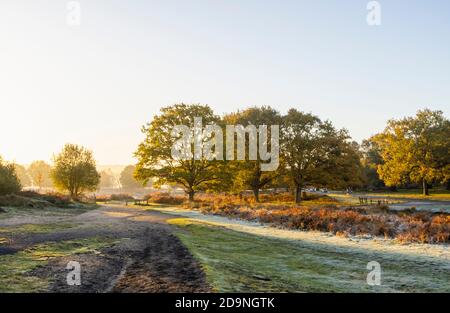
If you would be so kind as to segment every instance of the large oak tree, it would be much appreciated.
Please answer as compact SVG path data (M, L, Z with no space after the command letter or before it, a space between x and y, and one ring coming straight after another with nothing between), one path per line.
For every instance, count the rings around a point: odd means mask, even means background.
M373 137L372 140L376 142L380 148L383 164L378 166L378 173L387 186L392 186L405 184L410 182L415 183L421 183L423 190L423 195L429 195L428 188L429 184L436 182L446 183L450 178L450 121L444 116L442 111L433 111L426 109L418 111L415 117L409 117L397 120L390 120L383 132Z
M290 109L283 119L281 135L281 148L282 158L286 165L286 170L295 191L295 202L301 202L301 190L308 184L312 184L333 187L353 187L361 184L361 166L357 148L354 143L350 142L347 131L335 129L331 123L327 121L321 121L318 117L308 113L304 113L294 109Z
M197 104L188 105L183 103L167 107L161 109L161 114L154 116L153 120L141 129L146 139L139 145L135 155L138 160L136 167L136 178L145 183L154 178L153 184L157 187L166 184L177 186L181 186L192 201L196 192L203 190L220 190L222 185L225 184L227 173L224 169L225 162L221 160L209 160L203 157L199 159L195 158L193 153L191 157L182 158L174 157L172 151L181 136L172 136L175 126L185 126L192 130L195 125L195 118L202 117L202 132L208 124L220 124L220 118L214 114L210 106ZM195 137L200 138L202 145L213 137L213 135L204 137L198 134L191 134L191 138L187 144L194 150L194 143ZM215 147L222 152L223 146Z
M262 171L262 164L266 164L272 160L265 161L261 159L260 153L257 153L255 160L251 160L249 156L249 150L250 134L245 134L245 160L237 160L237 154L233 161L229 162L229 166L230 170L233 174L233 183L232 187L235 191L249 189L253 191L256 202L259 202L259 190L268 186L277 179L281 172L282 165L278 166L276 170ZM259 128L262 124L267 126L267 137L271 138L271 125L280 125L281 121L281 115L274 109L267 106L261 107L253 107L224 116L224 122L228 125L242 125L243 127L254 126L259 132ZM272 152L271 142L267 142L267 150ZM258 141L258 152L260 147Z

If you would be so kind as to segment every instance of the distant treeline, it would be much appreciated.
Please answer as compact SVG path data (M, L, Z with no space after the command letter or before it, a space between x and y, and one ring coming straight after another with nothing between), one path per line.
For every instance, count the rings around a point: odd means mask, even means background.
M428 187L433 184L444 184L448 187L450 179L450 124L441 111L422 110L414 117L388 121L385 131L364 141L361 145L351 140L347 130L335 128L331 121L325 121L310 113L305 113L293 108L284 115L270 107L254 107L222 116L216 115L208 105L198 105L177 104L162 109L143 129L146 138L139 146L135 154L137 158L136 177L141 180L155 179L154 185L172 184L183 188L192 201L197 191L230 192L236 193L251 189L258 202L260 189L283 187L293 190L297 202L301 200L302 190L307 186L311 186L344 189L392 187L410 184L420 184L423 188L424 194L428 194ZM239 161L234 158L223 160L180 160L173 157L172 148L179 138L173 136L171 130L177 125L185 125L192 129L196 127L195 117L201 117L204 129L209 124L220 125L223 129L227 125L257 126L264 125L279 125L279 165L276 171L261 171L261 164L268 163L258 155L256 160ZM224 145L225 139L217 143Z
M166 185L183 188L191 201L197 191L240 193L251 189L257 202L260 190L281 188L292 190L296 203L301 200L302 192L307 186L324 187L336 189L362 189L395 188L399 186L420 185L427 196L430 185L442 185L450 189L450 122L441 111L421 110L413 117L388 121L384 131L363 141L361 145L353 141L345 129L338 129L329 121L293 108L284 115L268 106L250 108L221 116L217 115L208 105L182 103L162 108L160 113L142 128L145 138L134 153L139 163L125 167L118 179L109 171L98 172L92 152L78 145L68 144L54 157L52 166L40 160L33 162L28 168L0 160L0 195L17 192L24 186L33 186L40 189L54 188L76 198L84 193L102 188L119 187L131 190L150 183L156 188ZM191 129L198 128L197 117L202 119L200 139L203 146L215 137L208 125L216 125L225 130L225 125L241 125L245 127L244 140L246 145L245 154L249 154L249 137L252 129L258 129L262 125L268 125L265 129L268 133L267 152L276 147L279 152L276 170L264 171L261 166L272 161L261 156L261 150L252 158L216 158L211 159L199 158L182 159L173 157L173 149L181 137L172 132L177 125L183 125ZM223 151L228 138L226 136L209 147L217 151ZM278 141L271 141L271 125L279 125ZM194 133L188 144L193 146L197 139Z

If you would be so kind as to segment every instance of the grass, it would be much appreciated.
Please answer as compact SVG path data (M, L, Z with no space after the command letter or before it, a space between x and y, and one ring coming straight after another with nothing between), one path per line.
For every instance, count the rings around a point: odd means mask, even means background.
M71 208L48 207L44 208L15 207L1 207L6 212L0 212L0 220L28 215L39 216L52 216L50 217L59 216L63 216L76 215L81 214L94 209L98 208L98 204L88 204L77 207Z
M66 229L71 228L75 226L74 224L60 223L52 223L48 224L25 224L17 226L0 227L0 235L13 236L18 234L29 233L49 233Z
M169 219L169 223L179 226L178 236L204 268L208 281L217 292L450 292L450 283L447 278L449 268L412 259L398 254L366 252L351 250L337 250L332 246L319 244L315 246L306 245L299 241L277 239L238 232L184 218ZM366 284L367 263L373 260L379 261L382 268L382 286L370 286Z
M450 201L450 191L441 189L435 189L437 190L431 189L429 190L430 194L429 196L422 195L422 190L416 189L401 189L396 192L368 193L367 196L376 196L389 198L410 199L427 200L446 201Z
M0 292L34 292L45 291L50 282L45 279L32 276L27 273L39 266L45 265L51 259L77 254L94 253L100 249L116 243L115 240L95 237L87 239L73 240L57 242L49 242L44 244L40 244L13 254L0 256Z

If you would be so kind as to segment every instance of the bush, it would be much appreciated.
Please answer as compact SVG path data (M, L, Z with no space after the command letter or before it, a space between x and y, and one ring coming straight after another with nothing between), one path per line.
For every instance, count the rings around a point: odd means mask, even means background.
M20 191L22 187L19 180L15 170L15 168L13 164L6 164L0 157L0 195L4 195L16 193Z
M92 200L95 200L97 202L107 202L111 200L111 196L109 195L101 194L99 195L95 195L95 197L92 197Z
M69 196L58 193L49 193L41 195L41 198L46 201L51 203L56 206L60 207L64 207L69 206L72 202Z
M46 201L39 199L37 199L21 196L13 194L8 194L10 195L6 195L0 196L0 206L14 207L23 208L27 208L44 209L44 208L53 206L52 204Z
M120 194L113 194L110 196L110 200L115 201L130 201L134 200L133 196L129 195L129 194L122 193Z
M168 193L169 192L156 192L148 194L143 199L149 202L163 204L178 205L182 204L185 200L185 197L181 196L173 196Z
M214 205L229 204L234 204L257 205L256 201L252 193L232 194L228 194L224 193L220 194L200 193L196 197L196 202L214 204ZM259 195L260 203L271 203L275 204L292 203L294 202L294 197L292 193L285 192L281 193L262 193ZM306 193L302 201L308 201L308 203L327 204L327 203L331 204L339 202L337 200L329 196L325 195L314 194Z
M19 196L32 199L37 200L45 201L55 206L60 207L65 207L69 206L72 202L70 198L66 195L65 195L58 193L52 192L54 193L48 193L44 194L38 193L34 191L22 191L18 193Z
M363 210L356 208L343 208L329 207L315 208L302 206L296 207L263 205L255 207L244 205L226 203L219 205L212 205L200 208L203 213L218 215L271 224L275 226L308 231L311 230L329 232L340 236L357 235L369 235L395 238L401 242L438 243L450 243L450 215L444 213L438 214L427 212L420 212L407 214L380 210Z

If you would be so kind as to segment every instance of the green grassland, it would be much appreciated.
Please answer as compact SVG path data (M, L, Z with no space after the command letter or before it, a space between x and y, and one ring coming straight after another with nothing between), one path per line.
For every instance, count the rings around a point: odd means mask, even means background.
M0 236L13 236L18 234L31 233L29 234L36 233L49 233L66 229L72 228L76 226L75 224L63 223L51 223L47 224L24 224L16 226L10 226L0 227Z
M450 191L442 189L430 189L430 195L426 196L423 195L421 190L415 189L402 189L395 192L368 193L367 196L374 196L390 198L408 199L427 200L446 201L450 201Z
M403 258L401 254L378 253L370 251L336 249L327 245L304 245L301 241L283 240L239 232L184 218L175 218L168 222L179 227L177 235L199 261L204 269L208 280L217 292L450 292L450 283L448 279L448 266L428 264L422 260ZM366 267L371 260L377 260L382 265L382 286L369 286L366 282L368 271Z
M13 218L19 218L24 216L45 217L56 217L60 216L62 217L67 216L78 215L89 211L98 208L97 204L84 204L77 207L70 208L50 207L39 208L19 207L7 206L3 206L0 212L0 220L4 219Z

